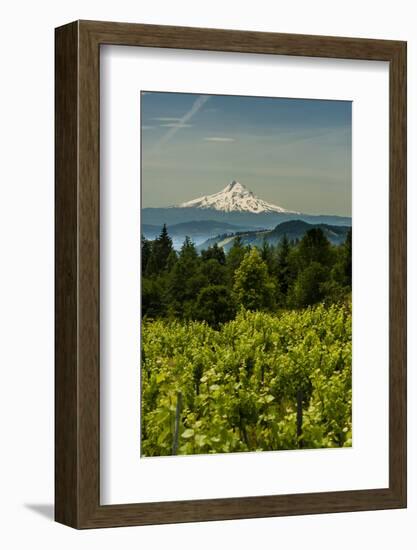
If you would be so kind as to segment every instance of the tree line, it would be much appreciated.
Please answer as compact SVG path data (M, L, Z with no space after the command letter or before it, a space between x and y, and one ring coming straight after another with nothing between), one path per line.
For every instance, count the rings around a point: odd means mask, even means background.
M290 242L285 235L277 245L271 245L265 240L260 248L244 245L238 235L227 253L216 244L199 253L191 239L186 237L180 251L176 252L165 224L159 236L153 241L142 238L142 316L148 318L172 318L204 321L215 328L235 318L237 312L242 308L253 311L259 310L272 312L284 309L298 309L319 303L331 304L345 301L351 293L352 277L351 272L352 238L350 230L344 243L338 246L332 245L320 228L312 228L299 240Z

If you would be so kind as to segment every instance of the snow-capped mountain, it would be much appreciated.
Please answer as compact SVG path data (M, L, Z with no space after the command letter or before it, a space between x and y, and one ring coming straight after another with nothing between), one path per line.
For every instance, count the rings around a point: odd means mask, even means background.
M214 194L197 198L179 205L180 208L212 209L224 212L246 212L258 214L265 213L295 213L278 206L267 202L255 196L254 193L238 182L234 180L222 190Z

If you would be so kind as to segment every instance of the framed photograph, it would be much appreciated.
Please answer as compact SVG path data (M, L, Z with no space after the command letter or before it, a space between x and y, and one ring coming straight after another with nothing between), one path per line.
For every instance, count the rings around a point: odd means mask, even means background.
M76 21L56 30L56 520L75 529L386 509L406 507L406 42L84 21Z

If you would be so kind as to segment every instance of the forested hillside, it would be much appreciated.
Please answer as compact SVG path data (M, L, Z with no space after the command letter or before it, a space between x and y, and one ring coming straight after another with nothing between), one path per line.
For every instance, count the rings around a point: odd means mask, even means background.
M227 254L215 244L199 254L191 240L186 238L178 254L174 249L165 225L155 241L142 240L142 316L148 319L162 318L204 321L214 328L233 319L240 308L276 312L283 309L302 308L319 303L329 304L342 301L349 295L351 288L351 230L347 233L346 241L340 246L332 246L320 228L310 229L300 241L289 241L285 234L278 245L274 246L265 241L258 247L245 246L238 236Z

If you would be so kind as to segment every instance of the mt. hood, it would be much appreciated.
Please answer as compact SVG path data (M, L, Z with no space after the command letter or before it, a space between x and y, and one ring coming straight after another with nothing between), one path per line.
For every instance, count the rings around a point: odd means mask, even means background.
M234 180L221 191L214 194L197 198L179 205L180 208L212 209L224 212L248 212L257 214L277 212L278 213L295 213L278 206L269 203L256 197L254 193L238 182Z

